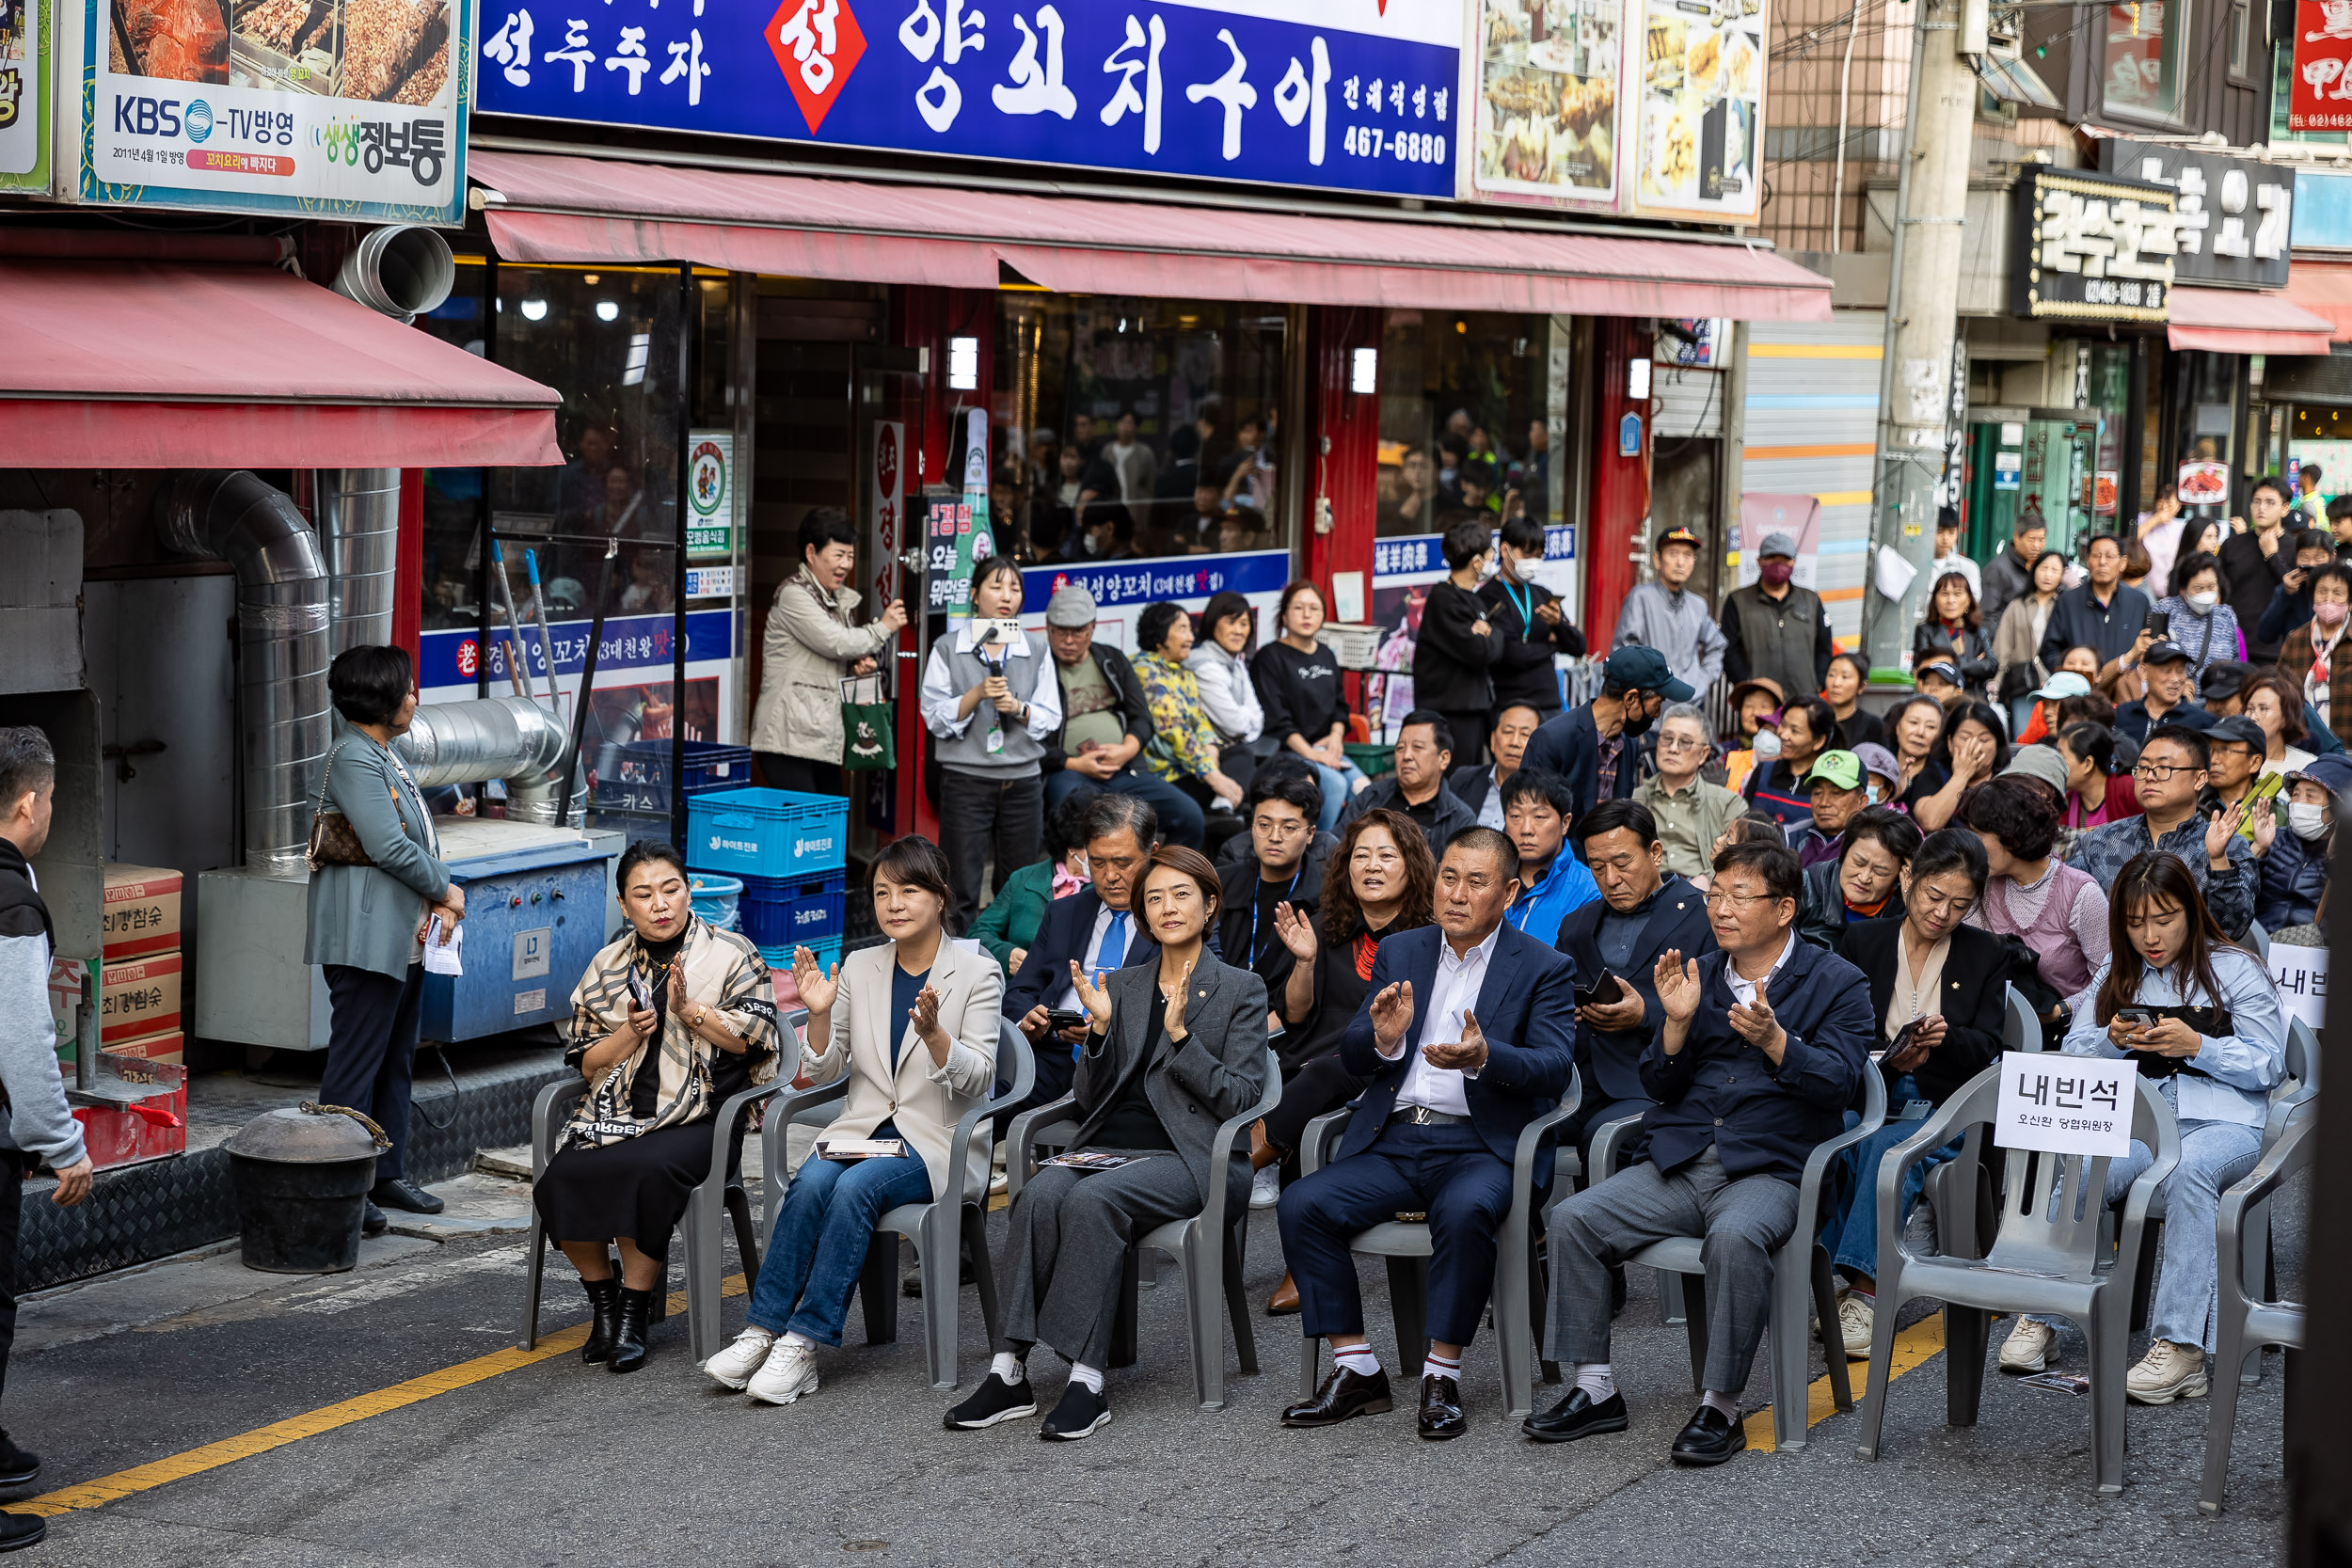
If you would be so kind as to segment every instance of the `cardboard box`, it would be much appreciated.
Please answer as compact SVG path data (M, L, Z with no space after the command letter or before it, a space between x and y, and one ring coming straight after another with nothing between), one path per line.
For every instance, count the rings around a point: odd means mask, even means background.
M183 927L183 876L177 870L109 863L104 868L103 958L109 963L154 953L175 952L180 948Z
M100 1037L102 1048L112 1048L117 1042L183 1029L183 957L175 952L101 967Z
M109 1043L103 1048L105 1053L157 1063L183 1064L185 1036L178 1029Z

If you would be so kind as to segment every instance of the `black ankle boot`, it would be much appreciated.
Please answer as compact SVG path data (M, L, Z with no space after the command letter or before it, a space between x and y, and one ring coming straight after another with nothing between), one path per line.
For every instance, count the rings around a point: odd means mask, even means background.
M591 1364L604 1362L611 1353L616 1331L620 1288L617 1278L609 1276L603 1279L581 1281L594 1313L589 1334L580 1350L581 1361Z
M647 1354L646 1336L653 1301L653 1292L622 1288L618 1293L617 1320L607 1361L608 1371L628 1374L644 1364Z

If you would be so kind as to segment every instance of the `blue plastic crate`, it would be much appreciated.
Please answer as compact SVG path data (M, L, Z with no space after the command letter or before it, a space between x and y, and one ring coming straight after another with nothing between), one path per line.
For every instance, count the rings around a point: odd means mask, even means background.
M600 755L593 803L599 808L664 815L672 810L670 788L672 742L666 738L611 746ZM684 742L684 793L688 796L745 787L752 780L752 753L749 748L707 742Z
M810 948L819 967L830 974L840 961L842 955L842 940L837 937L812 943L799 943ZM787 943L776 946L759 946L759 951L764 961L772 972L788 974L793 966L794 944Z
M684 847L690 867L735 876L782 879L809 878L846 867L848 801L843 798L745 787L690 797L688 844Z
M744 878L738 904L743 932L758 946L814 945L829 939L837 941L844 935L846 871L835 871L806 879Z

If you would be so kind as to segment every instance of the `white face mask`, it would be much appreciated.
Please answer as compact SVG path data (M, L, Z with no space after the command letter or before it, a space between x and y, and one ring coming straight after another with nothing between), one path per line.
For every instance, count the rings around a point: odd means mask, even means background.
M1541 562L1539 559L1533 557L1518 557L1513 562L1514 575L1521 583L1531 583L1534 580Z
M2214 593L2199 593L2186 595L2185 602L2194 612L2201 616L2208 614L2216 608L2218 602L2218 594Z
M1782 754L1782 742L1776 732L1770 730L1759 730L1754 738L1753 751L1759 764L1777 760Z
M1082 537L1082 546L1085 553L1089 556L1100 554L1100 544L1097 536L1090 531Z
M2316 841L2325 837L2328 830L2326 806L2318 803L2291 802L2287 807L2290 830L2305 841Z

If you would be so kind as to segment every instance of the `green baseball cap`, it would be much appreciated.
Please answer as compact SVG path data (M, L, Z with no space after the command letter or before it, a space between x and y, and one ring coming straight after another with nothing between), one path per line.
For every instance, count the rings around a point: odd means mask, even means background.
M1848 750L1833 750L1820 754L1806 777L1806 784L1825 781L1850 791L1863 787L1864 772L1862 762L1854 752Z

